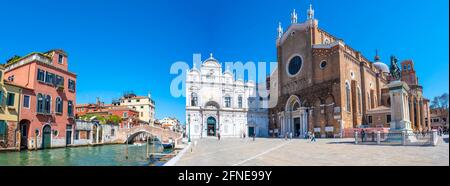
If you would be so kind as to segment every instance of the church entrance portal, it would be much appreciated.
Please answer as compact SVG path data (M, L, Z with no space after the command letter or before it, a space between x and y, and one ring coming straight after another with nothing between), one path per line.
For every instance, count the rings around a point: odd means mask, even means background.
M209 117L207 120L207 135L210 136L215 136L216 134L216 119L213 117Z

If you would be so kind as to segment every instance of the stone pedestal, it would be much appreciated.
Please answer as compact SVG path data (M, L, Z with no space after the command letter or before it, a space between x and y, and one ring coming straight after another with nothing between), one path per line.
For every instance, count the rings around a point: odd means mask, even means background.
M400 140L404 143L413 142L417 140L414 135L411 127L409 106L408 101L408 93L409 89L408 85L404 82L400 81L394 81L387 85L389 89L391 104L391 118L390 129L389 133L394 134L389 136L388 140L392 141L396 141Z

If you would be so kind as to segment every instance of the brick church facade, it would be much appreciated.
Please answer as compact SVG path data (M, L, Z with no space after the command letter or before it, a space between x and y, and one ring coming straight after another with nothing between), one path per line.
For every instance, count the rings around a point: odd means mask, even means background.
M358 51L352 48L341 40L322 29L318 27L318 20L314 18L314 11L311 6L307 11L307 20L301 23L297 23L297 14L295 10L291 15L291 26L284 32L280 22L278 29L278 37L276 42L278 67L270 76L270 103L272 107L269 112L269 128L271 135L284 135L292 132L294 136L302 137L308 132L313 132L319 137L339 137L358 128L388 128L390 121L390 104L389 91L387 87L391 79L388 66L380 61L380 56L376 55L374 61L369 60ZM422 88L418 83L412 60L406 60L401 63L402 80L410 86L410 92L408 98L410 103L411 121L414 130L425 130L430 129L429 120L429 101L423 97Z

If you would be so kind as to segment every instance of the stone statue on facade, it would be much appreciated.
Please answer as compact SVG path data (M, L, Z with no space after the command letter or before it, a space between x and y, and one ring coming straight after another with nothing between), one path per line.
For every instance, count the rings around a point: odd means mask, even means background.
M393 79L394 80L400 80L401 78L400 67L399 69L398 63L397 65L398 60L395 56L391 56L391 60L390 71L391 76Z

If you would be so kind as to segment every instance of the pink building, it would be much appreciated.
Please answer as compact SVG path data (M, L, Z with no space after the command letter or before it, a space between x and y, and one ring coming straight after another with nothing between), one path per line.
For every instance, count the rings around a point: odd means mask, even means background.
M20 100L19 128L21 136L21 148L35 149L35 147L40 148L64 147L72 143L73 139L73 133L72 131L75 127L74 112L74 107L76 99L76 74L68 71L68 65L67 54L62 50L52 50L45 53L34 52L23 57L10 60L5 66L5 70L4 77L15 84L24 87Z

